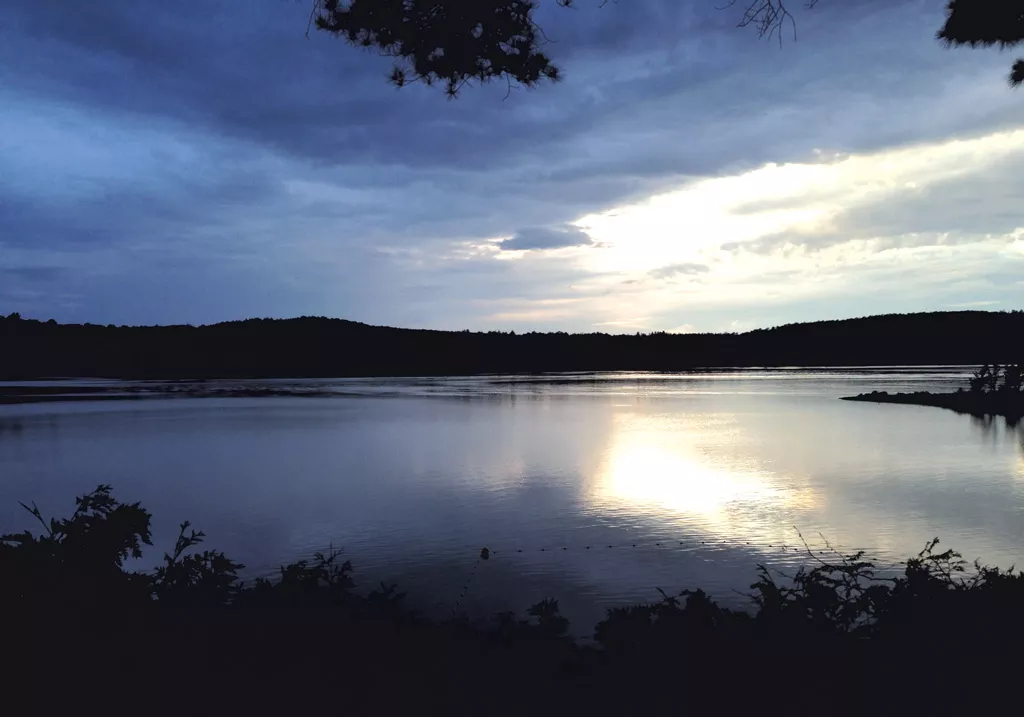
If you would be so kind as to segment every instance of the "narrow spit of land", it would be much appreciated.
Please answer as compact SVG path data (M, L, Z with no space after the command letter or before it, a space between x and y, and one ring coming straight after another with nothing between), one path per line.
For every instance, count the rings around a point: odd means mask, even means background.
M983 364L968 381L969 389L959 388L953 393L935 393L924 391L890 394L883 391L875 391L845 398L841 400L940 407L975 416L1001 416L1015 424L1024 414L1024 364Z
M883 391L876 391L843 398L840 400L939 407L974 416L1002 416L1012 421L1017 421L1024 417L1024 393L1001 395L977 394L963 390L949 393L935 393L924 391L908 393L890 393Z

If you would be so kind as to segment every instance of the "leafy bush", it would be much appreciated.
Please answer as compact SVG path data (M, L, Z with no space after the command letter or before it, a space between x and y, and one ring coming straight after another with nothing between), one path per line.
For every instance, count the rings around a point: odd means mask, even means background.
M39 521L45 531L37 537L28 532L0 535L0 606L7 610L20 606L43 608L58 603L70 603L93 607L147 594L151 589L151 578L122 570L125 559L142 557L142 545L151 545L150 513L137 503L123 504L112 497L110 485L100 485L94 492L76 499L76 509L69 519L45 521L36 505L20 504Z

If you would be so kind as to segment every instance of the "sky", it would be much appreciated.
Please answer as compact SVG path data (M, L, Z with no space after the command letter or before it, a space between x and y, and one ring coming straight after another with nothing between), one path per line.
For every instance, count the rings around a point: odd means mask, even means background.
M570 10L542 0L538 16L565 80L510 92L504 83L467 88L452 102L438 88L389 86L390 61L315 30L305 37L311 3L304 0L146 3L124 0L67 4L6 0L0 7L0 312L60 321L128 324L205 323L242 318L320 315L412 328L579 332L738 331L793 322L896 312L977 308L1004 310L1024 307L1024 91L1006 85L1012 52L945 48L933 38L945 17L941 0L824 0L810 11L792 2L796 23L778 44L736 25L743 8L715 0L580 0Z

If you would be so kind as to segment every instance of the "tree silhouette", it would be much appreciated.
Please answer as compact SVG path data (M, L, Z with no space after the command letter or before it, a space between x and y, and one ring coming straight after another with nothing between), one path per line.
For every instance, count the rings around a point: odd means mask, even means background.
M511 86L533 87L544 80L559 81L562 72L541 49L548 39L533 17L541 0L313 0L310 24L356 45L395 59L389 81L399 87L414 82L443 85L445 93L453 99L466 84L474 80L485 83L501 78ZM1012 47L1024 42L1024 0L949 0L946 20L936 37L948 46L989 46ZM795 29L795 21L786 0L742 0L743 12L737 24L741 27L754 26L761 37L781 37L787 23ZM1024 59L1015 61L1008 79L1013 87L1024 83ZM551 0L562 7L573 7L576 0ZM815 8L820 0L801 0L805 9ZM735 6L740 0L729 0L726 7ZM609 0L595 0L602 7Z
M1009 364L1003 367L1003 383L1001 388L1004 392L1012 394L1020 394L1024 386L1024 367L1020 364Z
M469 80L488 82L498 78L530 88L543 79L558 81L560 71L539 48L546 41L543 32L532 17L538 5L537 0L315 0L312 19L318 29L329 32L355 45L378 51L396 60L389 81L400 87L412 82L442 83L448 97L454 97ZM570 6L573 0L555 0L559 5Z
M782 36L781 32L784 25L789 24L795 29L795 21L784 0L746 0L747 5L739 23L740 27L752 26L756 28L760 37L776 35L781 43ZM808 9L815 7L820 0L804 0L804 6ZM737 0L729 0L727 7L736 5Z
M968 46L973 48L997 45L1002 49L1024 43L1024 0L950 0L947 5L947 20L937 34L937 38L949 47ZM795 28L795 21L785 0L745 0L746 9L739 23L741 27L752 26L757 29L759 36L778 36L781 43L783 27L788 24ZM1011 85L1015 87L1024 83L1024 60L1019 59L1014 64L1008 78ZM809 9L817 6L820 0L803 0L804 7ZM738 0L730 0L728 6L734 6Z
M1020 0L950 0L947 7L948 11L947 21L937 35L939 39L949 46L989 47L995 45L1004 48L1015 46L1024 41L1024 2ZM1018 58L1013 65L1008 79L1012 86L1018 86L1024 82L1024 60Z

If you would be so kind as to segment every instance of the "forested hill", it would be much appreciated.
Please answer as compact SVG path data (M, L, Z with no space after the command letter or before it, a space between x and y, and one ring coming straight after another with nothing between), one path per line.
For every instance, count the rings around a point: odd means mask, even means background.
M633 335L430 331L380 327L344 320L310 317L282 320L254 319L203 326L123 327L42 322L13 315L0 319L0 379L71 376L145 378L402 376L600 370L675 370L698 367L742 366L979 364L989 362L1019 362L1024 352L1024 311L1002 312L963 311L889 315L788 325L738 334L679 334L657 333Z

